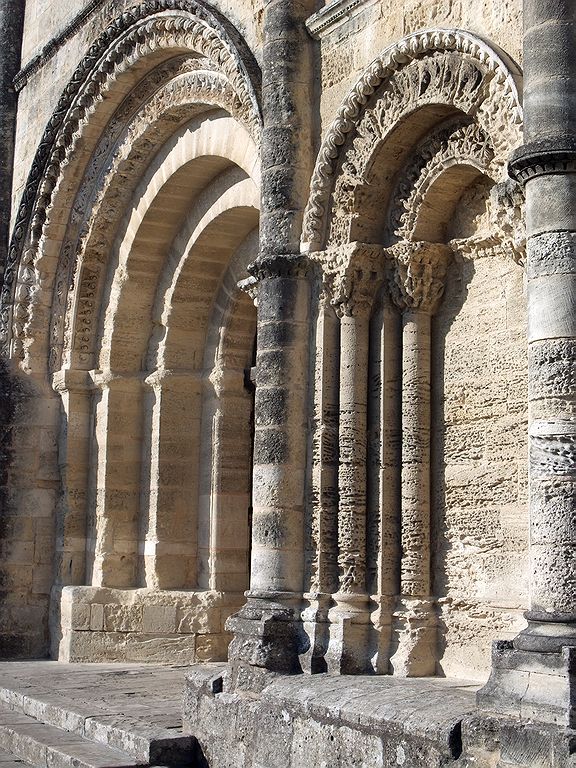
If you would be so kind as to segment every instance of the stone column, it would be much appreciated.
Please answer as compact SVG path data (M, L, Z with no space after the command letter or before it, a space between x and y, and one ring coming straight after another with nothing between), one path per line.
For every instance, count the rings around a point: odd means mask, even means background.
M11 216L11 203L17 104L17 95L12 84L20 65L25 3L20 0L3 0L0 4L0 167L0 247L0 277L4 270L7 255Z
M328 611L332 602L332 594L337 591L338 573L337 555L338 547L338 453L339 321L326 290L317 285L317 295L313 300L316 310L311 337L310 377L314 384L312 402L312 427L309 432L308 481L308 499L306 521L306 570L305 579L307 592L304 596L307 604L303 613L304 630L310 639L310 648L302 662L305 670L313 673L327 671L325 658L329 637Z
M202 372L192 370L176 371L159 369L149 374L144 381L144 411L145 426L142 437L145 444L144 463L142 470L142 493L139 553L140 568L139 585L156 589L187 589L197 586L198 554L198 541L199 453L202 442L200 426L202 394Z
M421 242L403 242L391 249L392 262L390 288L393 299L402 312L402 436L401 515L401 542L400 591L394 616L397 647L391 659L393 673L400 676L415 676L434 675L436 668L436 620L434 600L431 594L430 525L430 478L431 318L441 300L450 250L447 246Z
M401 317L386 292L381 291L380 299L372 317L370 335L371 350L370 355L368 418L367 556L368 560L368 588L372 601L372 665L377 674L389 673L390 648L393 614L399 589L400 523L399 518L401 483L401 390L402 348Z
M248 685L255 684L256 677L242 663L272 671L292 672L301 670L299 655L306 650L301 620L304 562L304 511L308 405L308 354L310 293L305 260L300 255L300 233L313 163L312 131L314 122L311 93L314 87L312 45L303 22L314 11L315 0L266 0L263 5L262 105L260 255L250 270L258 282L258 304L251 580L248 603L227 625L235 634L228 653L237 685L241 678L235 671L247 672Z
M481 705L503 711L574 725L576 641L576 197L576 18L573 0L524 0L524 145L515 152L510 163L510 173L525 186L526 205L528 304L530 590L527 628L510 643L501 642L494 645L492 678L479 695Z
M338 591L333 597L335 605L329 612L330 628L330 640L327 655L328 670L346 674L364 673L369 667L369 647L370 599L367 591L366 574L367 413L370 316L375 295L382 282L382 250L381 246L352 243L339 253L336 261L340 266L333 279L333 301L340 319L339 424L338 519L338 555L339 577Z
M116 588L134 588L137 582L141 464L142 442L142 411L143 381L139 375L117 375L109 371L95 373L94 382L99 391L95 406L95 437L98 449L91 456L93 477L94 515L92 536L89 540L89 550L92 554L92 565L91 585Z

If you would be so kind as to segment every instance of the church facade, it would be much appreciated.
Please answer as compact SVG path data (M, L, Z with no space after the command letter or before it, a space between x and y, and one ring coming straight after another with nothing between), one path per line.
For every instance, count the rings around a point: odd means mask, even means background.
M482 712L544 724L553 748L542 765L570 766L576 636L576 256L576 19L569 0L403 0L143 0L5 0L0 11L0 140L2 144L0 347L0 657L174 663L229 662L224 689L261 692L277 675L379 675L400 678L440 677L486 684L477 695ZM473 765L537 765L529 762L477 762Z

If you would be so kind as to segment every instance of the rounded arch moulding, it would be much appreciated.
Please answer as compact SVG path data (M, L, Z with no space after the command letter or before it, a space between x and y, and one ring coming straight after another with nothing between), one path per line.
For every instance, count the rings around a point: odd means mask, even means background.
M101 104L113 96L122 75L132 70L146 72L146 60L154 67L171 57L191 53L206 61L207 68L226 80L235 95L242 121L258 145L261 122L260 93L261 89L260 72L256 60L236 29L210 5L199 0L152 0L134 6L116 18L93 42L65 88L45 129L35 154L19 205L3 275L0 299L0 350L3 355L21 356L13 341L25 324L41 278L37 264L39 247L59 185L64 177L80 138L89 138L94 141L90 127ZM126 93L115 96L120 102Z
M489 137L494 150L492 165L503 181L507 177L506 166L510 151L521 141L522 108L520 92L521 72L518 66L505 54L472 33L457 29L433 29L414 33L384 50L363 72L342 103L321 144L311 181L309 198L305 212L301 244L302 252L318 251L330 246L328 231L331 214L336 205L334 191L338 178L346 175L346 187L353 196L354 188L369 185L370 168L378 149L392 132L413 113L424 107L446 108L446 114L459 114L477 124Z

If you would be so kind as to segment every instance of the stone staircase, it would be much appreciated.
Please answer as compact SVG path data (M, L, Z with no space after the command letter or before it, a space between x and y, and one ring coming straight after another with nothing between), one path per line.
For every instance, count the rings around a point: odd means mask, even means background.
M154 693L141 684L145 679L145 669L137 668L138 682L131 692L123 679L114 680L114 676L123 672L108 670L108 696L103 695L103 685L95 685L91 702L90 679L86 680L87 688L58 691L44 685L27 684L13 675L7 685L0 671L0 768L26 768L26 764L40 768L126 768L140 766L165 766L169 768L193 768L197 765L195 737L182 734L180 715L163 707L160 699L158 712L146 704L147 697ZM122 670L126 674L131 674L131 670ZM113 690L116 681L118 690Z

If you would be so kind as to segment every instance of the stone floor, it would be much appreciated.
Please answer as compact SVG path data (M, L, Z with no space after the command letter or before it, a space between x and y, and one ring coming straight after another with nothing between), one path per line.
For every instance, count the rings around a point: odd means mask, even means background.
M44 768L125 768L132 765L165 764L191 764L195 740L182 734L181 708L183 688L187 667L120 664L65 664L49 661L0 663L0 768L22 768L23 763Z
M208 765L212 768L241 765L229 750L226 761L206 753L206 721L197 720L198 736L204 731L201 743L183 733L181 715L186 677L191 675L200 681L219 674L223 665L161 666L126 664L66 664L49 661L31 662L0 662L0 768L26 768L31 765L41 768L126 768L145 765L186 766ZM473 709L476 684L437 679L401 680L394 678L339 677L316 675L280 679L267 690L265 700L273 711L278 703L283 719L287 709L301 710L305 721L335 721L349 733L357 728L389 734L395 732L403 738L430 741L439 756L449 752L449 741L455 724ZM223 695L224 711L213 719L221 723L233 715L233 697ZM209 734L209 742L223 737L215 732ZM211 727L214 712L206 711Z

